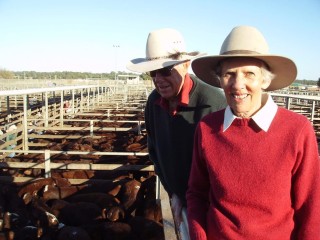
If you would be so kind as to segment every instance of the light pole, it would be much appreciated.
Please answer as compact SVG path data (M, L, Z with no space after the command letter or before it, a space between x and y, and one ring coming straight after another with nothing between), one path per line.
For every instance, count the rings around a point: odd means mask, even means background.
M117 80L117 49L120 48L120 45L115 45L114 43L113 48L115 48L115 80Z

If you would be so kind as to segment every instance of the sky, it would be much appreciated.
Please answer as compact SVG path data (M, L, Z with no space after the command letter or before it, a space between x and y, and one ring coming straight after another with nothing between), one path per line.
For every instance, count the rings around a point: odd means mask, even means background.
M136 0L121 0L117 1L101 0L0 0L0 69L12 71L36 71L40 72L69 71L101 73L108 73L112 71L122 71L131 72L124 67L130 59L145 57L145 50L146 42L149 32L161 28L173 28L181 32L185 39L187 51L198 51L213 55L219 54L221 45L225 38L234 27L241 25L248 25L258 28L267 40L271 54L286 56L294 60L298 68L298 74L297 79L316 80L320 79L320 0L164 0L158 1Z

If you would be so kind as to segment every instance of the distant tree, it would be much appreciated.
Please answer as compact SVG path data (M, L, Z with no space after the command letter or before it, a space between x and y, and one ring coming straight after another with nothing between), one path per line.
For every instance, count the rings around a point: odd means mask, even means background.
M13 79L14 77L14 76L13 72L3 69L0 69L0 79Z
M18 72L13 72L14 76L15 76L20 79L28 78L39 79L86 79L90 78L99 79L99 78L108 79L112 80L116 78L116 75L134 75L133 73L129 73L121 71L117 71L117 72L113 71L109 73L101 73L81 72L73 72L69 71L57 72L44 72L26 71L20 72L16 71ZM145 77L148 78L148 76Z
M320 78L318 78L317 85L319 88L320 86Z
M294 83L297 83L305 85L316 85L317 84L317 80L307 80L303 79L305 80L295 80Z
M140 76L141 79L144 80L151 80L151 78L148 74L144 73L143 72Z

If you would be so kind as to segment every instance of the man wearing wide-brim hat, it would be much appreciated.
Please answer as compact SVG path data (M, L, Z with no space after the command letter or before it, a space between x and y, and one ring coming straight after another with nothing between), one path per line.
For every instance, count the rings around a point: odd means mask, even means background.
M146 57L134 59L128 63L127 68L132 71L148 73L152 78L155 88L148 97L145 112L145 120L148 137L148 145L149 155L155 166L155 171L172 200L172 206L175 219L179 222L181 206L186 204L185 196L191 164L194 132L197 124L202 117L211 112L219 110L226 107L226 101L223 92L218 88L211 86L196 78L190 76L188 72L191 60L203 55L198 52L190 52L186 51L185 41L180 32L174 29L168 28L154 30L148 34L146 46Z
M289 86L296 78L297 70L293 61L287 57L269 54L268 45L262 34L256 28L249 26L238 26L231 31L223 43L219 55L207 56L195 60L192 65L194 74L213 85L219 86L224 90L228 105L226 109L209 114L200 121L196 130L193 159L187 194L188 220L191 239L243 239L247 240L266 239L320 239L320 171L317 142L313 128L309 120L304 116L277 106L267 91L275 90Z

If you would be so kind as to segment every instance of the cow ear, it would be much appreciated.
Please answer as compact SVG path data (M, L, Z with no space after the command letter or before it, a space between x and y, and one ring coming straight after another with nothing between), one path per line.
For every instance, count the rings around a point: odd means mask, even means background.
M113 189L108 192L110 194L113 196L116 196L119 192L121 188L121 187L120 183L119 185L116 185Z
M103 208L101 214L103 219L106 219L107 217L107 212L106 208Z
M25 193L24 194L22 198L25 204L26 205L27 205L32 201L33 197L31 193L27 192Z

